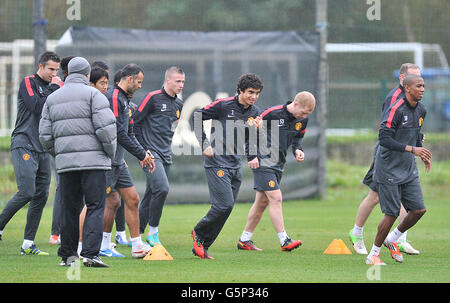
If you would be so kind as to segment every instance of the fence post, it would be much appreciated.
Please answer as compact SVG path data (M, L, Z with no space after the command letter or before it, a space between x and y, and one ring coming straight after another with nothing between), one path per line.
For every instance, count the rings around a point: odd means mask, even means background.
M326 119L327 111L327 94L328 66L326 49L327 39L327 0L316 0L316 29L320 34L320 59L318 77L318 91L317 114L319 129L319 135L318 144L319 150L318 173L319 196L324 199L326 196L326 165L327 155L326 151L327 147L326 140L326 127L327 123Z
M38 63L39 55L45 51L46 51L46 28L47 20L44 19L44 0L33 0L33 29L34 49L35 67L38 68Z

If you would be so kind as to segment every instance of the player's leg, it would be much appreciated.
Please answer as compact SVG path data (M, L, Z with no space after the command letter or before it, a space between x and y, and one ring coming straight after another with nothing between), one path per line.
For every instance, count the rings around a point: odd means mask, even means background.
M367 254L367 250L364 244L363 231L364 226L367 220L373 209L379 202L378 193L376 188L376 184L373 180L374 163L373 161L362 182L369 187L369 191L367 195L360 204L356 215L354 227L349 231L349 236L355 250L359 254ZM378 147L378 143L375 147L375 153Z
M53 168L55 185L56 189L55 190L55 194L53 202L52 224L51 231L51 235L49 240L49 244L60 244L60 237L61 215L61 196L59 183L59 176L56 171L56 167L55 158L53 158Z
M138 194L134 186L130 187L118 188L118 192L125 202L124 207L125 216L125 220L128 226L130 234L132 249L132 257L137 258L143 258L150 250L152 248L148 245L142 242L141 236L139 232L140 223L139 220L139 203L140 199Z
M252 240L253 233L256 227L260 221L265 210L269 202L264 192L265 191L256 191L255 200L252 206L249 211L245 227L237 244L237 248L241 250L254 250L261 251L261 249L255 246Z
M147 242L152 246L157 244L161 244L159 237L159 232L158 228L159 226L164 204L169 191L168 173L170 169L170 165L164 165L161 160L156 159L155 162L156 168L153 174L147 174L147 186L151 186L151 197L149 205L149 218L148 222L149 226L149 230L148 234L146 238Z
M389 232L398 216L400 211L400 204L401 198L400 187L396 185L388 185L379 183L377 187L379 195L381 209L384 216L378 225L377 232L374 243L370 252L366 259L366 264L374 264L380 261L379 258L380 251L383 244L390 250L391 256L398 262L403 262L403 257L395 243L387 241L386 238Z
M379 202L378 193L371 188L370 187L367 196L363 200L360 205L358 209L353 229L350 230L349 235L353 245L353 247L358 254L368 254L364 244L363 231L364 226L369 216L374 208Z
M207 252L208 248L213 244L224 225L232 210L235 197L233 192L232 183L233 174L231 173L229 169L215 168L206 168L205 172L211 199L211 207L207 213L197 224L194 228L192 234L194 239L193 248L193 253L204 259Z
M248 232L253 233L256 227L260 221L265 210L269 204L269 201L264 191L256 191L255 199L253 204L249 211L247 221L245 226L244 231ZM243 240L241 236L241 240L246 241L247 239L244 239ZM248 240L252 239L250 238L248 239Z
M24 238L25 240L34 241L41 219L43 210L47 201L51 179L51 173L50 156L45 153L38 153L37 156L39 160L39 164L38 169L36 173L35 186L36 189L33 197L29 204L27 215L27 220L25 228Z
M81 172L68 172L60 174L60 185L62 200L62 206L61 237L61 245L58 250L58 254L65 262L70 257L77 255L77 246L79 238L79 210L83 196L82 192L81 177Z
M91 171L84 171L82 177L81 183L85 200L86 213L83 227L82 248L81 255L91 259L99 254L102 239L104 224L102 223L104 215L104 211L106 196L106 172L101 170L93 170ZM78 206L78 213L81 204L83 203L81 201Z
M84 205L81 212L79 216L79 236L78 247L77 251L78 255L81 255L82 245L82 243L83 229L86 216L87 209L86 205ZM106 194L106 189L105 192ZM103 210L104 212L104 207ZM106 197L106 195L104 196ZM106 198L104 199L106 200ZM105 203L106 205L106 202Z
M399 225L388 235L387 240L394 242L399 242L399 241L411 227L415 225L421 217L425 214L426 210L424 203L423 196L419 180L418 178L407 184L402 185L402 205L409 210L403 220L399 220ZM403 244L403 252L410 254L419 254L419 252L411 247L407 247L402 241L399 246Z
M124 207L124 202L125 201L121 200L121 204L117 211L116 212L115 221L116 227L116 231L115 240L117 244L121 244L126 245L128 242L126 234L125 220Z
M11 151L12 161L14 169L18 191L8 202L0 214L0 235L1 235L5 227L14 215L33 198L35 191L35 180L38 167L38 159L36 158L36 154L23 148L16 148Z
M300 240L292 240L288 235L285 229L282 208L282 193L280 189L269 190L271 191L264 191L267 197L269 202L269 216L274 227L278 237L280 241L281 249L284 251L290 251L297 248L303 244ZM278 183L276 186L278 187Z

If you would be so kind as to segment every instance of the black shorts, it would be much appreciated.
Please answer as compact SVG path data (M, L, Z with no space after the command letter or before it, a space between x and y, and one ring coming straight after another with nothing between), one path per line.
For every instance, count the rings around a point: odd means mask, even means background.
M122 188L126 188L133 187L134 183L130 173L129 172L127 164L123 163L122 165L116 166L113 165L111 170L107 171L107 175L106 177L107 183L106 192L108 196L117 189Z
M373 179L374 166L374 162L373 161L370 167L363 180L363 184L367 185L367 186L375 192L378 192L376 183Z
M257 191L271 191L280 189L279 185L281 181L282 176L282 172L271 168L265 167L261 167L253 169L254 183L254 189Z
M377 183L380 205L383 214L398 217L400 210L402 204L407 211L425 209L424 200L419 179L420 178L416 178L408 183L397 185L393 185Z

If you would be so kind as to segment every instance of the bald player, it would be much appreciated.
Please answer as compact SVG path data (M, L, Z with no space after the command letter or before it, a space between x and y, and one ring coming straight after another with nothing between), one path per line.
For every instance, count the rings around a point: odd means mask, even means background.
M415 75L407 75L404 80L405 97L395 102L384 112L379 133L379 142L380 146L376 153L374 171L374 180L377 185L381 209L384 215L379 225L373 246L366 260L366 264L373 265L387 265L379 259L379 255L382 243L389 249L392 257L398 262L403 262L403 257L396 243L403 233L416 224L426 211L415 159L416 155L424 162L427 173L431 168L431 152L422 146L422 141L420 137L420 132L426 113L425 107L421 102L425 89L424 81L422 77ZM401 203L408 213L396 228L388 235L393 224L399 215Z
M311 93L304 91L296 95L294 101L281 105L274 106L267 109L263 112L261 116L263 120L262 136L265 136L266 140L259 140L257 156L253 160L249 161L249 167L252 169L254 177L254 188L256 192L255 200L249 212L247 222L243 232L237 244L238 250L252 250L261 251L251 240L253 233L265 210L269 205L269 215L279 239L282 251L290 251L299 247L303 243L299 240L292 240L287 234L285 229L282 208L282 193L279 186L286 161L287 149L291 146L296 162L304 162L305 156L301 143L305 133L308 120L308 115L312 113L315 107L316 102L314 97ZM266 142L272 151L271 153L264 152Z

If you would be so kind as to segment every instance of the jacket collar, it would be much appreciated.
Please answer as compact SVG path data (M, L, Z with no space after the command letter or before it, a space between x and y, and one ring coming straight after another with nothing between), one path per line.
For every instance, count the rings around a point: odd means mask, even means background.
M169 98L173 100L175 100L177 97L176 93L174 97L173 97L168 94L165 90L163 86L161 89L161 90L163 94L164 94Z
M65 84L72 83L81 83L87 85L89 85L89 81L87 77L87 76L81 74L75 73L71 73L73 74L69 74L65 80Z
M291 103L292 103L292 101L288 101L287 103L283 105L283 110L289 119L290 120L294 120L296 119L294 115L293 115L288 111L287 106L288 105Z

